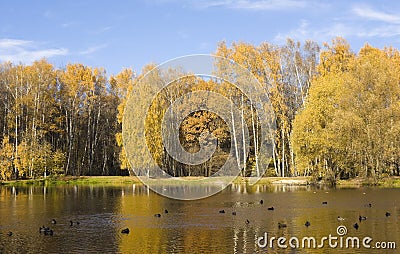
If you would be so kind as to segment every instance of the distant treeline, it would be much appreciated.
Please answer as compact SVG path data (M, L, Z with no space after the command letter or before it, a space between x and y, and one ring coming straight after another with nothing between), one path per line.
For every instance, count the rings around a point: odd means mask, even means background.
M160 134L159 124L163 115L174 99L191 92L199 90L217 91L225 97L229 97L242 112L242 119L250 128L249 156L243 162L242 175L259 175L258 160L271 160L266 174L280 176L312 175L332 180L359 176L374 177L400 174L400 52L390 47L378 49L366 44L358 53L352 52L348 43L343 38L334 38L331 44L324 44L322 48L315 42L309 41L302 43L288 39L286 45L235 43L229 46L222 42L218 46L215 54L231 59L248 69L264 87L272 105L276 120L275 144L270 159L257 154L259 138L258 130L261 124L252 113L254 109L237 89L219 85L212 80L186 79L174 84L160 93L151 106L146 121L149 131ZM46 175L118 175L131 173L122 145L121 123L127 99L140 78L155 66L149 65L144 67L141 74L136 76L132 70L125 69L115 76L107 77L105 70L77 64L70 64L58 70L44 59L29 65L6 63L0 64L0 181L15 178L34 178ZM180 164L169 156L162 144L161 135L146 135L152 156L164 170L174 176L210 175L218 170L227 158L231 144L237 144L231 137L228 126L215 114L200 110L188 116L180 126L179 141L188 152L197 152L201 143L208 142L202 134L211 133L218 138L218 146L212 159L198 166ZM241 147L235 146L236 156L242 155ZM135 171L151 174L145 167Z
M65 69L56 69L44 59L27 66L21 64L17 65L6 63L0 64L0 135L2 142L0 153L0 179L21 178L34 178L39 176L60 174L71 175L98 175L119 174L118 149L115 139L115 133L119 131L120 127L116 121L117 109L121 95L113 84L112 80L107 78L104 70L85 66L81 64L68 64Z

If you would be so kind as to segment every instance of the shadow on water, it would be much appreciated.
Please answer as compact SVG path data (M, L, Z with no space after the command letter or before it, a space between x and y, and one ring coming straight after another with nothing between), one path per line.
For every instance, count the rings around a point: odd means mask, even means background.
M154 193L142 185L98 186L70 186L66 185L45 187L20 187L0 186L0 253L98 252L113 253L263 253L348 253L349 249L329 249L326 243L324 248L293 249L289 247L285 249L278 248L276 240L272 249L268 246L261 249L257 244L257 239L267 233L268 237L298 237L313 236L318 240L330 234L337 236L337 228L341 225L346 226L347 236L362 237L369 236L375 240L400 242L399 203L400 189L363 188L359 189L314 189L308 186L254 185L233 184L216 195L203 199L192 201L182 201L166 198ZM55 231L53 236L40 234L39 229L42 225L50 227ZM353 248L351 253L378 253L378 251ZM129 234L121 234L122 228L130 228ZM393 250L380 250L379 253L394 253ZM365 216L368 220L358 221L360 215ZM353 226L356 222L360 225L357 231ZM310 222L309 227L304 226L306 221ZM13 232L12 236L6 235L9 231ZM56 224L51 223L52 219L57 220ZM390 216L386 216L385 212L390 212ZM338 216L345 220L337 220ZM174 188L172 185L164 188Z

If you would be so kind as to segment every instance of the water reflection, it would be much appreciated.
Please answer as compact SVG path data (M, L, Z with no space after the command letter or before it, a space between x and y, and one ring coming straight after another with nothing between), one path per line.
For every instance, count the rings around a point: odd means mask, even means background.
M168 199L154 193L144 186L135 184L115 186L84 186L72 185L36 187L0 187L0 253L100 252L114 253L264 253L268 250L257 247L257 238L266 232L273 237L308 236L321 237L336 233L337 226L344 224L351 236L369 236L380 240L400 242L400 220L399 189L359 189L321 190L303 186L297 187L293 186L247 185L234 184L218 194L209 198L192 201L183 201ZM305 253L303 250L270 248L267 253ZM50 226L54 231L54 236L50 237L38 233L38 228L43 225ZM366 221L361 222L359 230L355 230L352 226L357 221L360 214L367 217ZM332 251L328 249L307 250L307 253L324 253ZM121 229L127 227L131 230L129 235L120 234ZM351 249L352 253L367 253L365 249ZM287 224L287 228L278 228L278 221ZM334 250L340 253L348 253L350 250ZM312 222L310 227L303 226L306 221ZM6 236L8 231L13 231L13 237ZM51 225L52 218L57 219L57 224ZM387 210L392 214L388 217L384 216ZM267 210L271 205L275 207L274 211ZM338 222L338 215L346 219ZM154 217L155 213L160 213L162 217ZM71 228L69 220L75 222ZM324 200L328 205L321 205ZM224 214L219 213L223 208Z

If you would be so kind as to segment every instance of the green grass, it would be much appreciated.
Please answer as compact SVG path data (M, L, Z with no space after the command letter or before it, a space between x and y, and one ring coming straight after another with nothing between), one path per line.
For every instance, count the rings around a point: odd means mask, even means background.
M339 180L337 184L338 187L354 187L354 188L366 186L373 186L387 188L400 188L400 177L386 177L378 180L375 180L371 178L357 178L346 180Z
M110 185L133 184L140 184L142 183L138 177L132 176L84 176L80 177L66 176L59 176L61 177L43 179L23 180L6 181L0 182L0 185L17 186L22 186L67 185ZM386 188L400 188L400 177L387 177L376 181L366 178L358 178L346 180L340 180L336 183L339 188L357 188L365 186L374 186ZM231 178L227 177L213 177L205 181L199 181L205 177L184 177L180 178L147 179L148 184L166 184L175 185L182 184L182 180L186 180L185 184L205 184L215 182L230 182ZM264 177L257 180L256 184L267 185L279 184L294 185L304 185L311 182L311 177ZM246 184L255 180L255 178L250 179L243 177L238 177L232 181L235 184ZM284 179L283 183L279 182Z
M18 186L27 186L32 185L36 186L53 185L74 184L72 185L92 185L97 184L102 185L129 184L136 184L141 183L139 179L135 177L123 176L91 176L73 177L69 176L67 177L60 177L43 179L23 180L5 181L0 183L1 185Z
M394 178L388 178L378 181L378 186L389 188L400 188L400 178L398 177Z

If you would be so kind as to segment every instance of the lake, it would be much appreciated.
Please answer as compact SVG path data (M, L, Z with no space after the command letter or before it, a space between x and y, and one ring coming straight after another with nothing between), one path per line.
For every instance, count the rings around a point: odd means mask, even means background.
M130 185L117 186L59 185L43 187L34 186L22 187L0 186L0 253L250 253L397 253L394 249L379 250L374 247L377 241L383 247L392 248L392 242L396 242L398 251L400 243L400 189L363 188L355 189L317 189L305 186L299 187L256 185L252 186L241 185L232 185L219 193L208 198L192 201L182 201L166 198L152 192L142 185ZM54 232L53 236L38 232L41 226L50 227ZM360 247L350 245L355 237L359 240ZM121 234L123 228L130 228L130 234ZM315 249L312 240L303 237L313 237L317 240ZM363 245L364 237L371 248L367 249ZM365 216L366 220L359 221L359 215ZM352 226L356 223L360 226L357 230ZM336 238L329 243L329 235ZM305 226L306 221L310 221L310 226ZM56 224L52 224L52 219L56 219ZM296 239L300 242L297 249ZM349 248L345 249L347 240ZM287 225L279 227L279 223ZM275 210L268 210L271 206ZM338 216L344 219L339 221Z

